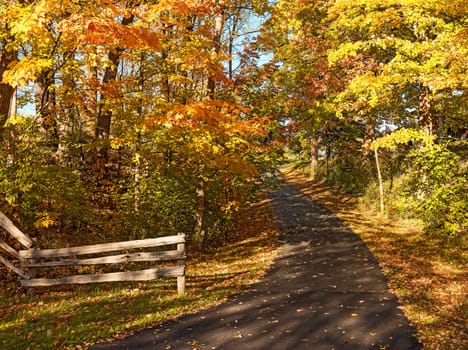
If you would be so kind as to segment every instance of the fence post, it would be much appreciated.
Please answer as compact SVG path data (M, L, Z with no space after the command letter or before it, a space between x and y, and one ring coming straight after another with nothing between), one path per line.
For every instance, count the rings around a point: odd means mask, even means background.
M38 270L35 268L33 268L29 267L28 269L27 267L27 273L32 279L37 277L38 275ZM35 289L32 287L30 287L26 289L26 295L29 296L33 296L37 293L35 293ZM21 262L24 264L26 263L31 264L36 262L36 259L26 259Z
M177 260L177 266L182 267L183 271L183 275L177 277L177 291L179 295L181 295L185 294L185 247L185 243L180 243L178 244L177 245L177 251L181 253L183 253L184 257L183 259ZM179 237L180 236L184 235L182 233L178 233Z

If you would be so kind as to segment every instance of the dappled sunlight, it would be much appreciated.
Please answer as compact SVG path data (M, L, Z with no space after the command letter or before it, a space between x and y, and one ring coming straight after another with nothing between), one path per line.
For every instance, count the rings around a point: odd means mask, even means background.
M270 192L272 199L279 236L280 246L274 262L262 280L250 285L248 290L231 296L222 304L193 314L185 315L139 333L136 337L124 340L119 346L129 348L135 344L142 348L150 348L155 344L174 349L198 348L241 349L299 349L348 347L353 348L385 348L418 349L419 345L411 336L411 330L393 295L388 292L384 278L370 253L359 238L331 212L308 197L299 193L290 186L286 186L283 190ZM113 344L102 344L95 349L111 349Z
M414 220L401 221L372 212L359 202L357 198L342 194L322 183L313 182L301 175L287 170L282 174L304 193L311 196L331 209L363 239L376 258L384 271L390 287L396 294L402 304L405 313L417 328L419 337L427 349L437 349L440 344L446 344L447 348L457 348L465 334L464 311L468 288L468 275L461 248L454 243L424 234Z
M79 344L88 345L100 339L123 338L132 334L136 331L196 310L221 303L229 295L238 292L247 286L259 280L275 255L276 238L277 232L273 222L270 201L263 196L258 202L252 204L243 215L248 220L252 219L249 225L239 225L231 235L236 237L224 246L210 251L207 255L189 254L186 277L187 294L182 296L175 294L175 281L162 279L144 283L138 282L77 286L63 286L51 288L36 288L36 296L32 297L2 293L0 312L2 319L0 326L0 348L26 348L30 347L35 349L70 348Z

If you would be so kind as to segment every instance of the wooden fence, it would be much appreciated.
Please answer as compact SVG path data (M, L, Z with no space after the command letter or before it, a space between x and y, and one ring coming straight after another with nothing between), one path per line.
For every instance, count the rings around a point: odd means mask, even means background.
M21 277L21 284L26 287L50 286L64 284L81 284L120 281L147 281L163 277L177 277L177 290L179 294L185 294L185 235L181 234L172 236L122 242L108 243L75 247L52 249L38 249L34 241L19 230L4 214L0 212L0 226L21 244L25 249L17 251L0 239L0 253L6 253L19 262L19 267L9 260L0 255L0 262L9 268ZM58 279L42 278L36 277L42 268L50 268L62 266L78 266L112 264L121 264L131 262L160 262L163 261L175 261L175 265L134 271L116 272L66 276ZM146 248L152 248L175 245L176 249L164 251L137 251ZM112 252L119 252L121 254L101 256Z

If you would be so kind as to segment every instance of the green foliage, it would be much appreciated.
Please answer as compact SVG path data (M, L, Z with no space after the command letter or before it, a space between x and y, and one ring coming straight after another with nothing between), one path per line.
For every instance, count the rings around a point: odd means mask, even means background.
M374 167L369 156L363 152L363 146L362 142L365 131L363 125L346 120L336 121L336 125L325 134L325 141L327 144L327 148L331 150L327 168L326 179L328 183L339 187L347 193L362 194L374 177Z
M380 148L386 172L384 187L386 210L388 214L408 218L418 218L422 221L425 231L431 234L455 236L465 232L468 222L468 202L466 195L468 190L467 171L462 159L453 151L450 143L434 143L434 137L429 137L419 130L402 129L378 139L370 147L375 148ZM377 184L373 184L366 190L366 198L371 202L377 202ZM395 168L390 165L397 163L397 158L403 159L400 167ZM409 142L414 142L411 147L404 147Z
M0 193L4 194L2 199L8 203L6 212L12 215L20 220L22 228L26 230L45 229L52 227L60 227L64 229L74 229L93 220L93 216L87 196L88 192L81 180L81 175L79 171L62 166L51 160L54 156L47 144L41 140L41 134L34 120L24 119L8 127L8 133L0 145Z
M180 232L189 232L193 229L194 201L191 195L195 190L193 185L186 177L159 173L153 169L140 177L138 184L131 175L120 181L120 192L117 196L117 204L114 220L123 239L141 239L176 234Z
M186 233L190 244L198 247L197 237L193 236L197 214L203 215L202 227L205 233L202 244L211 247L225 243L227 232L234 219L237 212L256 192L257 186L254 180L257 175L257 170L270 169L276 162L274 153L258 152L253 149L245 149L248 145L248 141L238 135L216 135L210 125L203 124L195 131L180 128L172 129L155 125L138 131L138 136L127 137L122 145L119 139L112 139L111 143L124 155L120 157L122 172L116 185L117 206L114 210L113 220L122 237L136 239L154 237L182 232ZM203 192L204 198L200 204L197 198L197 187L202 180L204 185ZM208 117L207 113L198 117Z
M409 156L413 164L409 184L412 194L418 202L414 212L425 222L426 231L432 233L444 233L450 235L455 235L466 231L468 224L468 200L465 194L468 192L467 169L462 167L460 159L456 154L449 150L446 144L430 144L422 148L413 150Z
M389 217L394 217L406 219L416 219L415 210L417 203L410 195L408 183L409 181L409 176L407 173L400 175L394 172L393 175L387 174L387 179L383 183L384 190L385 212ZM379 191L379 187L377 182L371 182L368 186L363 196L362 201L369 207L377 211L379 210L379 202L380 198Z
M244 209L247 202L254 199L259 186L252 182L246 181L240 177L235 177L231 179L225 179L223 180L216 176L212 176L206 183L206 210L205 214L206 234L207 236L205 246L212 247L225 244L228 239L228 233L234 222L234 220L239 212Z
M330 162L328 172L326 179L327 183L338 187L346 193L355 194L360 194L364 193L372 177L371 171L372 167L368 159L354 155L355 156L343 157L337 157Z
M290 138L288 145L288 151L296 158L300 160L307 160L311 158L310 151L310 139L306 130L301 129L294 133Z
M423 130L415 129L402 128L395 131L390 134L380 137L374 141L372 143L370 147L373 150L381 148L394 150L398 148L400 145L405 144L412 142L422 141L426 143L433 143L435 137L426 135Z

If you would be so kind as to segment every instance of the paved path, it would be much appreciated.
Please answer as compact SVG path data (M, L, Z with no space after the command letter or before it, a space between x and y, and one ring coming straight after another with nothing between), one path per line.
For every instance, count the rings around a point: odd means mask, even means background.
M271 193L281 244L277 259L262 281L253 285L245 293L233 296L225 303L178 319L141 332L122 341L96 345L90 349L232 349L239 350L262 349L273 350L318 349L385 349L406 350L422 348L412 335L412 330L398 305L394 296L388 292L384 277L372 255L360 239L331 212L290 185L286 185L283 189Z

